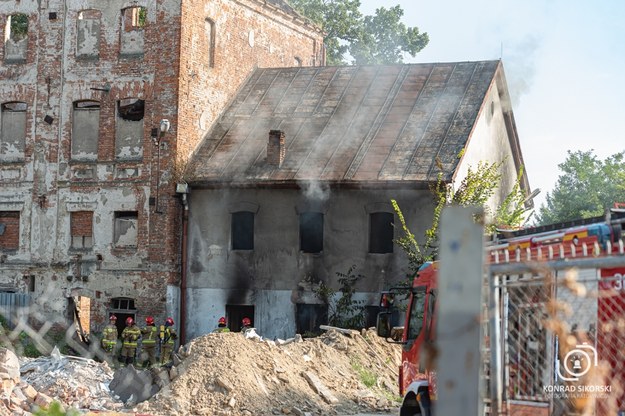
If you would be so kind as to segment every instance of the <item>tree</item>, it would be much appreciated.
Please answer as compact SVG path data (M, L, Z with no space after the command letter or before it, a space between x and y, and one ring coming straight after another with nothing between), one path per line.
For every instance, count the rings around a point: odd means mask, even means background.
M616 202L625 202L625 152L617 153L608 157L602 161L591 151L568 151L567 159L558 166L562 173L559 177L553 191L547 194L546 203L541 205L536 221L541 225L603 215Z
M490 223L485 224L485 233L492 233L497 228L519 228L525 220L526 214L524 203L526 196L520 184L523 173L523 168L519 173L512 189L493 213L486 204L501 183L502 174L500 170L504 161L491 163L480 162L475 170L469 168L467 174L456 190L442 181L442 175L440 175L436 184L431 187L436 203L432 225L425 233L421 243L418 242L415 236L409 229L399 206L395 200L390 200L401 224L403 235L395 241L408 256L410 270L415 273L423 263L436 259L438 252L437 241L440 216L444 207L453 204L463 206L477 205L484 207L484 218L493 218Z
M426 46L429 41L428 33L420 33L418 27L406 27L400 20L403 15L403 10L399 5L388 9L384 7L377 8L374 16L363 16L359 9L361 0L289 0L290 4L303 15L321 27L325 33L324 42L326 49L326 57L328 64L333 65L347 64L346 55L351 55L353 63L361 65L366 64L389 64L402 63L404 54L408 54L413 57Z
M18 13L10 16L10 36L12 40L17 41L21 40L27 37L28 33L28 16L25 14Z

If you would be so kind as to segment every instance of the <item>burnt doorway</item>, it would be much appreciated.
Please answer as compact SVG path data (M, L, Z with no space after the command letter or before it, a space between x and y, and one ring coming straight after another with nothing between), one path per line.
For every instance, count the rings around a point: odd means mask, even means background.
M250 319L252 327L255 327L254 310L254 305L226 305L227 324L229 329L234 332L240 332L242 324L242 319L246 317Z
M111 301L111 307L109 312L109 316L112 314L116 315L117 319L116 321L116 325L118 332L118 337L121 336L122 331L126 326L126 319L129 317L133 319L136 324L136 313L137 311L135 307L134 299L130 298L112 298Z
M328 323L328 307L324 304L308 304L298 303L296 306L296 332L305 337L315 336L321 333L319 326Z

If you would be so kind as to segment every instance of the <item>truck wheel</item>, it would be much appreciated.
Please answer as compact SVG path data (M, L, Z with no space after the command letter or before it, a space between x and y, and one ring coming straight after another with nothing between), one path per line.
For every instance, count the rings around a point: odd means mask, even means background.
M432 412L431 403L428 392L426 391L420 391L419 400L417 398L414 394L412 394L406 397L401 407L399 416L433 416Z

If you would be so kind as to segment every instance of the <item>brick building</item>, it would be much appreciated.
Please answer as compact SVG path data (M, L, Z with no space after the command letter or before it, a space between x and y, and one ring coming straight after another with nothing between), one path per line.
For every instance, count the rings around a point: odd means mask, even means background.
M322 34L281 0L114 0L104 3L94 0L0 0L0 26L4 33L0 59L0 292L29 293L39 314L32 315L39 321L61 322L71 318L77 305L84 329L97 332L103 327L108 313L115 312L120 318L154 316L160 321L178 311L181 251L181 220L184 198L175 192L180 173L189 156L253 68L324 65Z

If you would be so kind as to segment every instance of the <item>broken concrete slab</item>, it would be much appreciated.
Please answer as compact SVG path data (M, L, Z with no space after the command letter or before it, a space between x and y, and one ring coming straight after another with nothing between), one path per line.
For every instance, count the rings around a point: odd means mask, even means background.
M150 398L160 390L159 386L156 384L151 372L148 370L138 370L131 365L120 369L115 372L112 380L109 385L109 389L125 403L131 402L135 404L142 402Z
M340 402L325 385L321 381L315 374L308 371L303 371L302 375L308 382L315 392L319 394L328 404L334 404Z

